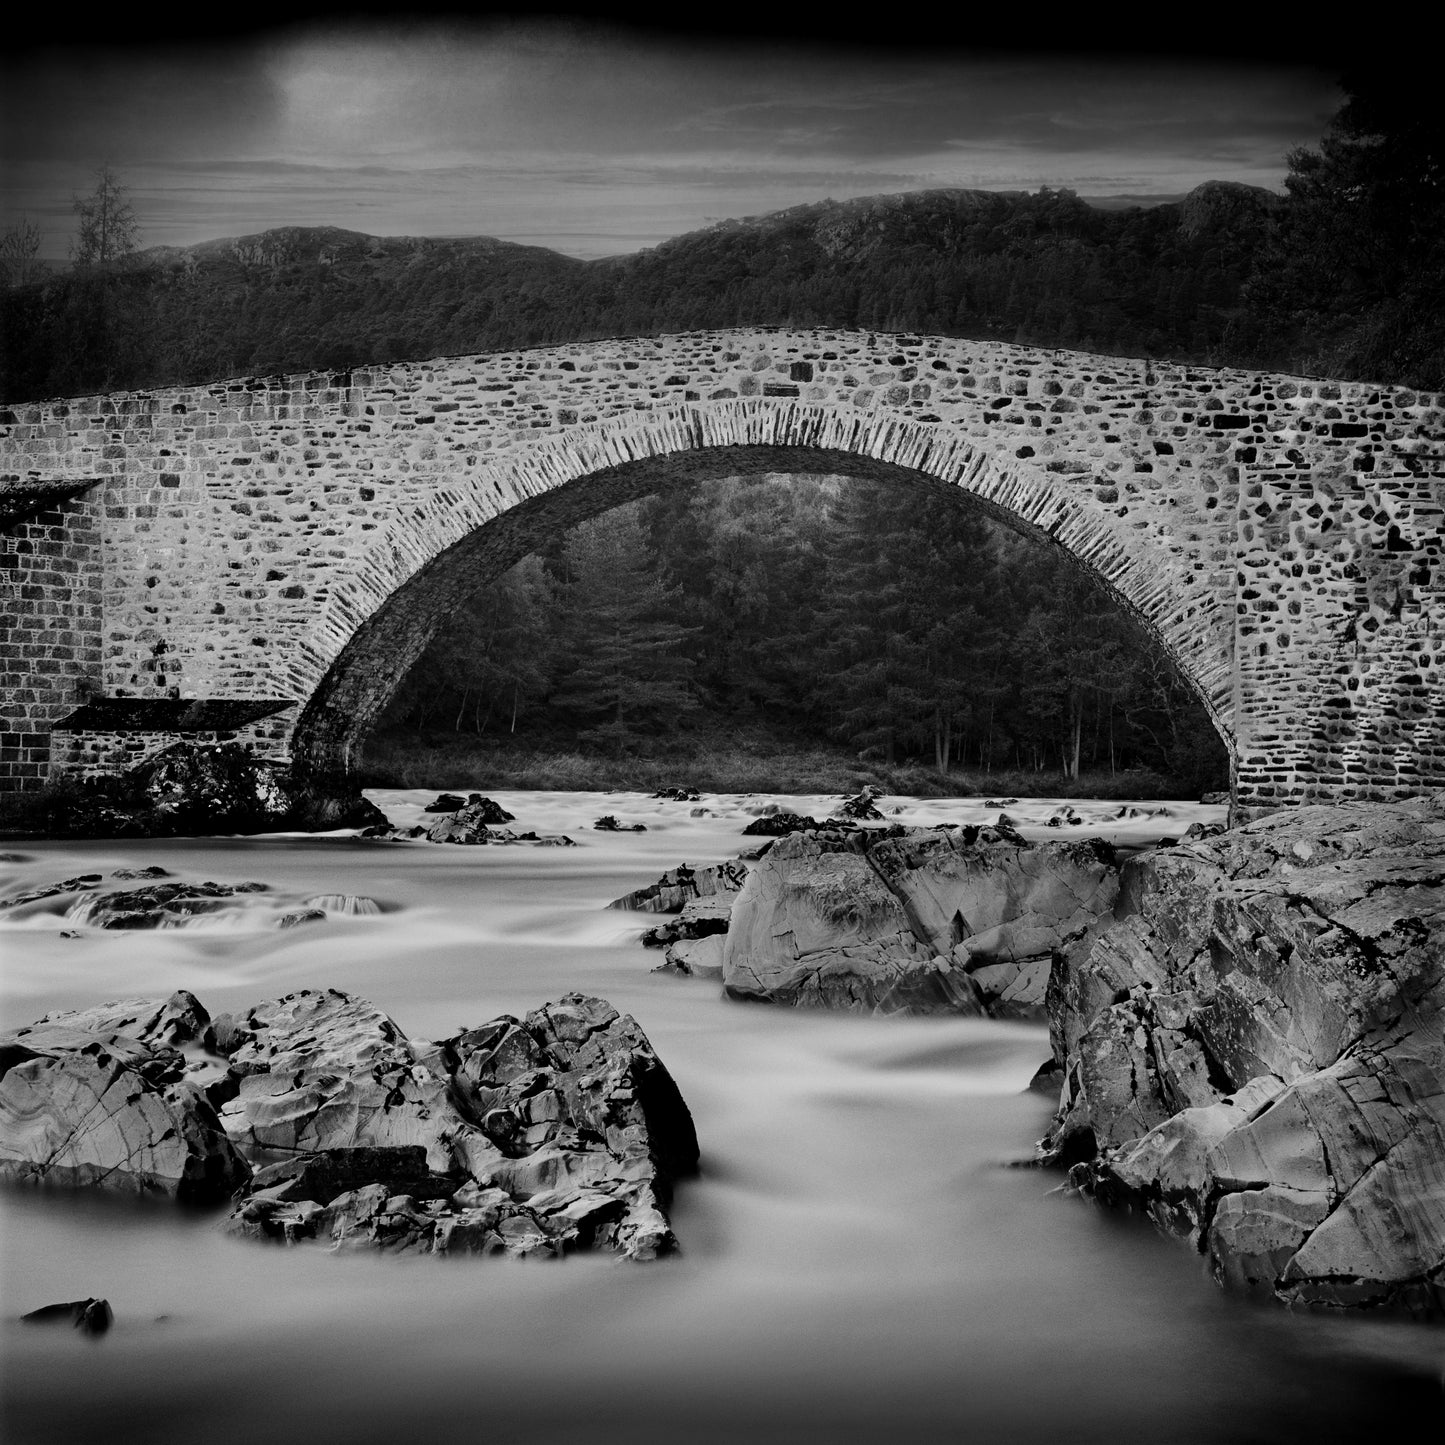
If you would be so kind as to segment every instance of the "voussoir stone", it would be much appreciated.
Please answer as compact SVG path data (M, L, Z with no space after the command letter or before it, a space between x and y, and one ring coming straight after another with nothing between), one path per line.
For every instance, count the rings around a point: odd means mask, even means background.
M1131 860L1123 869L1117 923L1066 951L1055 967L1049 998L1055 1056L1066 1068L1059 1113L1045 1155L1071 1165L1071 1180L1088 1194L1141 1209L1206 1253L1219 1280L1297 1305L1396 1307L1427 1314L1445 1310L1445 802L1305 807Z

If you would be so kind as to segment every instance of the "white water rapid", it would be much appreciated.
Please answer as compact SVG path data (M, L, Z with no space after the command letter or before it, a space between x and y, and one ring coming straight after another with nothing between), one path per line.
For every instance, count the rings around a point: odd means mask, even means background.
M1029 1156L1051 1106L1024 1086L1049 1049L1043 1026L972 1019L875 1019L725 1002L716 983L651 973L662 957L636 940L656 918L604 906L683 861L698 867L736 855L742 828L765 802L822 818L837 798L704 796L700 804L653 801L639 794L498 793L517 830L569 834L577 848L373 842L340 835L0 845L0 899L75 875L159 865L177 879L268 885L166 931L101 931L49 899L0 915L0 1024L11 1029L56 1010L189 988L214 1015L305 987L345 989L375 1002L414 1037L436 1037L579 990L600 995L641 1023L692 1109L702 1149L702 1176L681 1187L672 1212L682 1254L645 1266L580 1255L558 1262L363 1255L264 1245L222 1235L215 1214L86 1193L0 1191L0 1351L5 1441L50 1445L332 1445L485 1445L963 1442L1147 1442L1164 1445L1385 1439L1441 1404L1442 1332L1405 1322L1289 1315L1222 1296L1192 1254L1142 1225L1056 1192L1059 1176L1006 1164ZM1194 805L1075 803L1082 827L1045 828L1058 803L1009 804L1020 830L1040 838L1094 833L1140 845L1222 812ZM92 1295L109 1298L116 1324L98 1339L17 1322L28 1309ZM908 823L993 821L982 800L882 800L889 816ZM432 792L371 793L396 824L418 821ZM597 833L591 823L608 813L647 832ZM327 916L280 928L281 915L312 909Z

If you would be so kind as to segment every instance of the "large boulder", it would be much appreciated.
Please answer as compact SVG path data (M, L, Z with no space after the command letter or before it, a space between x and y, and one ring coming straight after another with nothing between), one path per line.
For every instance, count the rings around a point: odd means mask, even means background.
M437 1043L409 1040L385 1014L350 994L307 990L215 1020L186 992L164 1000L126 1000L51 1018L0 1038L0 1179L155 1191L198 1201L236 1195L228 1227L251 1237L323 1241L333 1247L526 1255L600 1246L632 1259L649 1259L677 1248L666 1214L675 1182L696 1172L699 1151L691 1117L674 1082L637 1024L599 999L571 993L518 1019L507 1015Z
M724 986L730 995L784 1003L871 1010L890 998L905 978L930 965L932 954L914 937L900 902L877 875L854 843L857 834L835 835L814 832L793 834L781 839L755 867L732 910L723 957Z
M129 1193L159 1192L183 1200L203 1201L224 1198L244 1181L251 1171L226 1134L202 1084L179 1045L193 1043L208 1020L192 996L181 993L163 1002L129 1001L51 1018L0 1036L0 1179L20 1183L103 1187Z
M724 984L731 996L882 1012L967 1012L1030 1016L1043 1010L1051 955L1107 920L1117 894L1117 869L1112 849L1098 840L1032 845L1010 830L972 827L929 829L894 827L876 830L820 830L780 839L754 867L732 910L723 957Z
M1046 1157L1072 1166L1070 1178L1084 1192L1140 1209L1206 1254L1219 1280L1302 1306L1394 1305L1431 1313L1445 1305L1445 801L1393 805L1347 804L1280 812L1225 834L1132 859L1123 872L1117 924L1068 951L1055 968L1049 999L1055 1055L1065 1068L1060 1113L1045 1146Z
M447 1073L435 1047L413 1045L389 1017L368 1003L336 990L303 990L235 1015L218 1016L212 1027L217 1046L227 1059L238 1089L221 1113L228 1129L244 1147L301 1152L360 1146L421 1146L435 1168L449 1168L452 1160L448 1134L460 1121L450 1103Z
M383 1015L344 995L312 996L303 1011L284 999L283 1019L324 1015L332 1021L308 1051L299 1086L315 1085L321 1071L345 1081L319 1110L309 1109L290 1165L261 1173L235 1207L231 1227L254 1236L439 1253L558 1253L599 1244L632 1259L650 1259L677 1247L665 1213L674 1181L696 1171L697 1144L691 1118L674 1083L637 1024L598 999L572 993L517 1020L509 1015L435 1045L409 1044ZM262 1143L258 1123L274 1137L277 1094L257 1091L244 1073L237 1102L252 1137ZM251 1012L248 1039L232 1053L233 1067L247 1068L255 1061L256 1037L272 1025ZM375 1077L388 1095L379 1111L368 1081ZM302 1042L288 1022L287 1052L295 1055ZM291 1066L267 1048L270 1068Z
M454 795L443 795L424 811L447 813L427 831L425 835L430 841L463 844L484 844L493 840L492 827L514 821L514 817L492 800L474 792L465 803L456 798L456 808L445 810L440 806L443 802L452 802Z

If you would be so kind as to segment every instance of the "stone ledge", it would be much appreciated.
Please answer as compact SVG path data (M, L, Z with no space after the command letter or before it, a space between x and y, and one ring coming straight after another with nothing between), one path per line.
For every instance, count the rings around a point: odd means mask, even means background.
M107 732L230 732L293 706L290 699L256 700L205 699L201 700L109 698L93 700L53 724L54 732L102 731Z

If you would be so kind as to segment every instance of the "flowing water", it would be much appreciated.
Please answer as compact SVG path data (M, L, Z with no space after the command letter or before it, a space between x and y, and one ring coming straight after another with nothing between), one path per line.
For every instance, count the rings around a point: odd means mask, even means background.
M21 844L0 868L0 897L77 874L159 864L179 879L268 884L179 929L103 933L50 899L0 916L0 1023L13 1028L52 1010L189 988L215 1014L305 987L339 987L373 1000L414 1037L437 1037L578 989L603 996L641 1023L692 1107L703 1154L701 1177L681 1187L672 1215L683 1253L647 1266L582 1255L558 1262L332 1255L321 1248L267 1246L222 1235L215 1215L153 1201L19 1189L0 1195L0 1348L6 1441L302 1445L407 1441L566 1442L1152 1442L1344 1441L1440 1423L1445 1334L1410 1323L1288 1315L1221 1296L1190 1251L1057 1190L1057 1175L1013 1166L1046 1128L1051 1103L1024 1087L1049 1050L1044 1027L973 1019L871 1019L725 1002L716 983L651 973L660 956L636 942L653 917L604 907L680 861L702 866L733 855L758 798L704 796L703 809L636 794L500 793L520 829L568 833L579 847L466 847L358 841L344 836ZM1119 820L1119 805L1075 803L1088 831L1138 845L1219 812L1187 804ZM110 1299L116 1325L101 1338L17 1323L21 1312L90 1294ZM902 803L903 822L991 821L998 811L968 800ZM412 823L431 794L375 792L393 822ZM1050 803L1009 806L1024 832L1047 838ZM822 817L837 800L796 796L776 802ZM603 812L648 830L610 835L590 828ZM326 919L279 929L281 913L320 907Z

